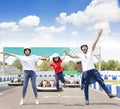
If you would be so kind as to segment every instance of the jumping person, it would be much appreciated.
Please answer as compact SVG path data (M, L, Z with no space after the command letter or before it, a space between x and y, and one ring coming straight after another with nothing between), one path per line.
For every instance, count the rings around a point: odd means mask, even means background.
M37 92L36 83L36 75L35 71L36 73L35 62L39 60L37 59L46 60L45 58L40 56L41 57L34 56L36 55L31 55L31 48L29 47L25 47L24 50L24 56L16 55L9 53L8 53L1 52L1 54L5 54L16 57L18 59L21 61L22 66L24 74L24 81L22 94L22 98L19 104L19 105L23 105L24 104L24 100L26 93L28 85L28 82L30 78L31 80L32 86L35 98L35 104L39 104L38 96Z
M85 45L87 44L81 46L80 48L82 52L80 55L76 55L76 56L69 53L65 50L64 51L65 54L72 58L81 59L82 63L83 71L82 79L83 79L84 79L84 83L83 80L82 81L82 82L84 86L81 87L84 89L85 99L85 104L88 105L89 105L89 93L88 88L89 90L90 79L92 78L100 84L103 89L107 94L110 98L113 98L117 95L111 94L111 93L107 88L104 82L99 73L95 67L93 61L93 52L95 49L97 43L102 33L102 29L100 29L98 33L98 35L94 43L93 44L91 49L89 51L88 49L88 45Z
M66 58L64 56L63 59L61 59L59 54L58 53L54 53L52 56L52 63L51 61L50 66L52 66L54 70L55 74L56 86L58 92L60 91L59 80L63 83L67 82L66 81L64 78L62 67L61 65L63 60ZM61 93L58 93L58 97L59 96L61 96L59 94Z

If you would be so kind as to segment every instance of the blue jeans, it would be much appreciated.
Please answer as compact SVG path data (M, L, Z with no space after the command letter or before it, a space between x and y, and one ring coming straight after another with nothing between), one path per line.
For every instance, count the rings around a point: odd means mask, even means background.
M92 69L92 70L85 71L84 73L86 73L85 84L84 83L85 87L84 88L85 100L89 101L89 92L88 92L90 81L91 78L98 82L103 89L107 94L108 96L112 94L111 93L107 88L104 82L99 73L96 69Z
M61 90L60 89L59 85L59 81L60 79L62 83L65 83L66 82L64 78L63 72L58 72L60 73L56 73L55 76L56 83L57 91Z
M29 77L31 80L32 86L35 98L36 96L37 98L37 94L36 81L36 75L34 71L30 70L24 70L24 82L23 86L22 97L24 98L25 97L28 85Z

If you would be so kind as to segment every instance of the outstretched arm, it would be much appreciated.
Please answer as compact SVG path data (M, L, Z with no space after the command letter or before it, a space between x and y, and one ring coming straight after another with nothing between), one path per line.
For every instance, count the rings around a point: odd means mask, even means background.
M97 43L102 33L102 29L100 29L98 33L98 34L97 38L93 44L92 49L92 51L94 51Z
M14 54L5 52L0 52L0 54L6 54L7 55L16 57Z
M44 56L44 57L41 56L37 59L44 60L49 60L49 57L48 56Z
M78 59L79 57L75 55L73 55L69 53L65 50L63 52L67 55L72 58Z

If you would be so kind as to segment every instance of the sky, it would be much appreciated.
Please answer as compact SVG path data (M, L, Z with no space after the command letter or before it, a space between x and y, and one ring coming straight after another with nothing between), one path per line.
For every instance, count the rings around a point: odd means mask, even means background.
M10 0L0 0L0 50L2 51L4 46L5 47L22 47L26 46L37 47L79 47L83 44L87 44L91 47L96 38L98 34L99 29L101 28L103 29L103 33L97 45L97 47L101 47L101 59L106 61L112 59L120 61L120 0Z

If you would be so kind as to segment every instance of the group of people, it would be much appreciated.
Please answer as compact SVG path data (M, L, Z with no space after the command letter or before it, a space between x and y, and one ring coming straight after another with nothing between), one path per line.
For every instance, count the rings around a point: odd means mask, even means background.
M88 105L89 105L89 91L88 91L91 78L92 78L100 84L103 89L107 94L110 98L113 98L117 96L111 93L107 88L104 82L99 73L95 67L93 61L93 53L95 49L97 43L102 33L102 29L100 29L98 33L98 35L94 43L93 44L91 49L88 48L88 45L85 44L80 46L82 53L78 55L73 55L69 53L65 50L62 52L66 53L64 54L72 58L79 59L81 59L83 72L82 79L82 89L84 89L85 100L85 104ZM24 83L22 93L22 98L19 104L22 105L24 104L24 100L26 93L29 79L31 79L32 86L35 98L35 104L39 104L38 96L37 92L36 83L36 73L35 62L39 60L49 60L49 58L44 57L40 56L38 57L34 55L31 55L31 48L27 47L25 48L24 49L24 56L16 55L9 53L1 52L1 54L5 54L16 57L18 59L21 61L22 66L24 74ZM52 61L49 65L52 67L53 67L55 74L55 78L57 91L59 91L59 79L62 83L66 83L66 79L65 81L61 64L65 58L66 57L60 58L60 55L58 53L54 53L52 56Z

